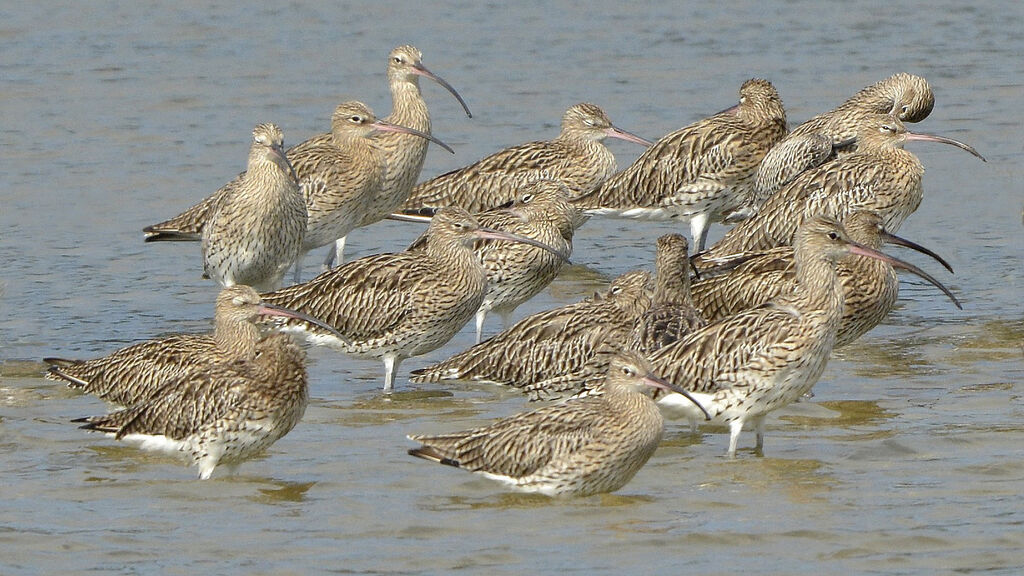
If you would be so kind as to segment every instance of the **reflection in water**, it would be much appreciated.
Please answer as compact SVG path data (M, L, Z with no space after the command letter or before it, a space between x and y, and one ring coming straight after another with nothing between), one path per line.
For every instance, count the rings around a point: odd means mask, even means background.
M260 503L271 504L283 502L302 502L306 500L307 493L317 482L292 482L272 479L260 480L276 485L271 488L258 488L258 494L253 496L252 500Z

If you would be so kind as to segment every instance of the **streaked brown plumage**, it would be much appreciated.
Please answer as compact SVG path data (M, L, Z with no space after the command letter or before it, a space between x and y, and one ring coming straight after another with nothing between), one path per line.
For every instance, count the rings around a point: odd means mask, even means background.
M955 145L981 158L973 148L956 141L932 135L909 133L897 118L889 115L876 115L868 120L858 139L857 151L817 168L806 172L774 194L754 216L730 230L718 243L694 260L702 265L745 252L758 251L791 244L796 230L805 219L820 213L841 220L856 210L874 211L880 215L887 230L895 232L906 218L917 209L923 197L922 180L924 169L917 157L903 148L904 143L910 140L936 141Z
M201 248L204 272L221 286L248 285L260 290L271 290L280 286L284 273L297 261L306 231L306 207L292 168L285 156L282 131L275 124L260 124L254 129L247 169L238 185L222 194L210 208L209 217L203 228Z
M643 314L632 336L632 347L647 356L664 346L678 340L687 334L702 327L707 323L699 310L695 307L691 297L690 276L690 266L688 254L688 243L685 237L679 234L667 234L658 238L656 256L656 277L655 290L650 308Z
M435 81L447 90L459 101L468 117L473 117L461 96L445 80L429 71L422 63L422 52L410 45L401 45L392 50L388 58L387 74L393 107L390 115L384 119L389 123L411 128L425 134L431 134L431 122L428 109L420 91L419 80L421 76ZM383 188L379 194L374 195L358 223L358 227L366 226L379 221L397 209L409 195L420 174L430 142L419 137L398 133L386 133L377 137L376 142L385 155L387 167ZM342 261L346 237L336 239L333 259L329 253L327 263Z
M543 245L528 238L482 228L476 220L461 208L451 207L440 211L432 220L424 250L367 256L328 271L308 282L263 295L264 300L298 310L322 319L340 332L341 338L303 322L290 322L284 329L299 333L313 344L328 344L354 355L383 359L385 366L385 391L392 390L395 370L403 359L432 351L448 342L476 312L483 300L486 288L486 274L472 247L476 239L494 239Z
M795 244L796 285L793 291L756 308L749 309L711 324L656 352L650 357L652 369L658 375L688 390L711 415L712 421L730 426L729 454L734 456L740 432L745 422L752 421L756 429L758 451L763 447L764 419L769 412L791 403L810 390L822 373L833 348L843 312L843 290L836 273L836 263L849 254L900 262L879 252L852 242L838 222L824 215L807 219L798 231ZM670 413L695 421L701 415L692 410L683 399L669 394L659 399L659 404Z
M858 133L869 118L877 114L894 115L904 122L918 122L929 116L934 104L934 96L931 87L924 78L906 73L899 73L863 89L833 110L813 117L796 128L768 152L758 169L754 186L753 206L760 206L776 191L805 171L814 168L835 157L840 150L847 152L855 151Z
M444 380L476 380L522 388L555 378L570 379L590 361L604 342L626 343L638 319L649 307L651 299L651 277L648 272L639 270L623 274L614 280L608 290L580 302L531 315L491 338L441 362L412 372L412 382L436 382Z
M87 360L70 360L59 358L45 358L44 362L51 365L46 375L48 379L66 382L70 388L77 388L110 402L126 406L135 404L146 399L170 381L213 365L236 364L249 361L255 356L261 331L254 323L260 316L295 316L295 312L264 303L252 287L237 285L222 289L217 299L213 334L179 334L131 345L104 357ZM313 319L303 315L309 322Z
M751 79L740 88L740 105L666 135L646 151L629 167L610 178L593 192L578 198L578 205L589 213L648 219L682 218L690 221L692 240L700 251L704 247L709 223L720 220L737 208L747 203L755 171L767 151L787 133L786 120L782 102L772 84L766 80Z
M466 111L467 115L471 116L462 99L448 83L425 68L421 62L422 54L413 46L398 46L389 55L387 73L393 104L393 112L383 120L389 124L406 127L430 135L431 125L428 111L419 90L418 77L425 76L439 83L455 96ZM375 202L369 206L357 226L363 226L379 220L395 209L407 196L418 176L424 160L429 142L416 135L404 133L387 133L376 136L375 142L386 158L387 167L382 193L375 195ZM145 228L145 241L184 240L198 240L209 209L215 199L237 185L237 178L216 193L172 219ZM326 133L315 136L289 151L286 156L295 164L301 163L293 155L293 151L302 150L299 146L315 148L332 144L334 133ZM335 249L338 255L343 252L345 238L338 238ZM328 258L332 262L341 260L339 256ZM386 211L382 205L392 206ZM299 174L300 185L303 175Z
M451 434L437 435L409 435L410 440L424 444L408 451L411 455L474 472L505 483L518 490L545 494L581 496L614 491L625 485L655 452L663 432L663 420L658 408L644 392L648 388L669 388L651 375L645 360L634 352L622 352L609 359L611 368L602 384L603 395L578 398L499 420L488 426Z
M308 402L308 390L303 351L286 334L272 334L258 342L252 362L211 365L168 381L148 398L122 410L107 415L73 420L86 423L81 428L109 433L116 439L136 443L143 449L185 454L191 465L198 466L200 479L208 479L218 464L223 463L233 467L259 453L289 432L301 418Z
M720 275L706 274L692 285L693 300L709 321L714 322L747 309L756 307L792 291L796 282L793 247L779 247L763 252L738 256L744 262ZM893 308L898 296L899 282L895 269L887 262L852 255L844 258L837 266L838 277L844 291L844 313L837 333L835 346L840 347L852 342L881 322ZM923 248L886 232L878 215L867 211L855 211L845 219L844 226L853 241L877 250L887 241L909 246L932 256L949 269L945 261ZM926 280L944 289L937 281L926 275ZM954 303L959 307L957 300L950 295Z
M607 138L617 138L649 146L650 142L615 127L602 109L591 103L580 103L569 108L562 117L560 134L553 140L532 142L504 149L467 166L430 179L417 185L402 206L402 211L414 213L431 213L438 208L448 205L457 205L475 213L504 205L514 200L523 185L540 177L561 180L568 188L572 197L591 191L616 171L616 163L613 154L602 142Z
M293 149L296 170L302 177L304 195L309 214L306 240L303 245L303 254L318 247L331 244L357 227L367 224L368 214L377 210L375 205L386 184L387 157L379 142L386 134L402 134L433 141L447 148L444 144L425 133L376 118L370 108L360 102L350 101L339 104L332 117L332 132L325 138L312 139ZM294 281L301 281L301 258L296 266Z
M508 328L508 318L515 309L538 293L553 281L572 252L572 239L576 228L585 221L585 217L569 203L569 191L560 181L543 179L523 185L516 201L511 207L488 210L475 215L482 226L493 229L507 231L537 240L562 252L566 258L560 258L543 249L524 244L482 243L477 246L476 251L487 273L487 292L476 316L476 342L481 341L485 317L492 309L502 317L503 328ZM425 235L419 238L410 249L422 249L426 239Z

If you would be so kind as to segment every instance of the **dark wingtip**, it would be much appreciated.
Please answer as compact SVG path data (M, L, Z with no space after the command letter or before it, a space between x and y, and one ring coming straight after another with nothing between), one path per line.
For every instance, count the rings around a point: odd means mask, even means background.
M437 462L441 464L458 468L461 467L459 461L445 456L432 447L427 445L424 445L419 447L409 449L408 454L421 458Z
M157 230L150 227L142 229L145 235L143 243L167 241L177 241L186 242L201 241L201 236L193 233L189 233L163 230Z

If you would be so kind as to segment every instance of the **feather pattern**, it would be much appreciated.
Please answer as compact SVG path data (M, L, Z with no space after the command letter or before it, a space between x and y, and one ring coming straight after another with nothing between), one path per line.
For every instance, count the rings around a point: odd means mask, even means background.
M251 360L256 355L256 344L260 337L260 330L254 323L261 300L255 290L247 286L237 285L222 290L217 297L213 334L178 334L134 344L103 357L89 360L70 360L46 357L43 361L51 365L46 375L48 379L68 382L68 387L77 388L113 403L128 406L149 398L153 392L170 381L212 365L219 365Z
M283 135L275 124L259 124L253 132L254 141L251 148L247 170L238 186L221 196L210 208L209 218L202 230L202 251L204 270L209 277L223 286L242 284L253 286L258 290L270 290L279 286L286 270L294 264L299 255L306 229L306 208L293 171L283 151Z
M604 341L626 342L640 316L650 304L651 278L647 271L633 271L616 278L607 291L577 303L529 316L506 330L444 361L413 372L412 382L434 382L444 380L476 380L523 388L540 381L577 372L594 357Z
M656 263L656 287L650 308L644 313L633 332L632 341L633 348L647 355L683 337L687 334L705 325L706 321L699 310L695 307L691 296L689 271L688 244L686 238L678 234L667 234L657 240Z
M929 116L934 104L934 96L931 87L924 78L906 73L899 73L865 88L831 111L815 116L800 125L768 152L757 173L753 205L759 207L775 192L805 171L822 165L836 158L841 147L845 152L855 152L860 134L868 120L877 114L894 115L904 122L918 122Z
M608 137L622 138L639 143L643 140L615 127L602 109L590 103L580 103L569 108L563 115L560 134L553 140L532 142L504 149L467 166L435 177L416 186L402 207L403 211L421 212L425 209L435 209L448 205L458 205L474 213L498 207L515 200L523 186L537 179L553 179L561 181L570 191L570 196L576 196L592 190L616 171L616 163L613 154L602 142Z
M650 358L653 373L690 391L710 413L713 420L731 427L729 454L735 454L739 433L746 421L753 421L757 429L758 449L762 448L764 416L771 411L794 401L809 390L821 375L833 347L843 312L843 292L836 276L836 263L850 251L851 242L839 222L826 217L814 217L800 228L795 248L796 285L792 291L756 308L746 310L713 323L654 353ZM694 421L700 416L679 395L669 394L659 399L663 408Z
M795 288L796 276L793 249L789 247L778 247L764 252L742 256L746 261L725 274L703 278L692 285L694 300L710 321L716 321L789 293ZM837 275L843 289L845 302L842 320L837 332L835 347L845 346L876 326L893 308L897 300L899 289L899 281L893 266L885 262L849 255L837 264ZM853 241L875 249L882 248L884 228L879 216L873 212L857 211L847 217L844 226Z
M555 279L572 250L572 239L576 229L586 218L568 202L568 191L562 183L554 180L542 179L524 186L514 204L509 207L488 210L475 215L483 227L509 232L537 240L560 251L564 258L538 247L520 243L479 243L475 250L487 273L487 291L477 314L477 344L481 339L484 320L489 311L494 310L507 322L508 317L520 305L541 291ZM422 236L410 246L410 250L422 249L426 238Z
M755 216L743 222L728 232L719 243L696 258L698 264L710 259L725 258L744 252L758 251L792 244L796 229L807 219L819 213L842 221L856 210L874 211L881 216L886 229L895 232L906 218L917 209L923 197L922 180L924 168L915 155L901 148L907 131L896 117L880 115L873 117L859 140L858 151L840 158L819 168L805 172L773 195Z
M325 322L339 331L346 340L340 340L301 320L289 320L283 329L299 333L314 343L329 343L351 354L383 359L386 365L385 388L391 389L394 369L402 359L432 351L449 341L473 315L482 303L486 288L486 274L471 247L481 229L476 220L462 209L452 207L438 212L431 222L424 250L369 256L330 270L308 282L263 295L266 301L304 312Z
M410 435L409 439L422 443L422 447L410 450L410 454L482 474L502 481L519 490L554 495L584 495L614 491L626 484L652 455L661 439L663 428L662 416L650 398L638 390L648 376L646 361L633 353L623 353L609 360L613 366L604 382L602 395L574 399L500 420L488 426L458 433L432 436Z
M770 148L786 134L785 112L775 88L766 80L752 79L741 86L739 106L682 128L665 136L646 151L630 166L610 178L593 192L578 198L578 205L591 213L655 219L681 218L690 219L694 243L703 250L707 221L717 221L745 203L757 167Z
M76 420L86 429L110 433L116 439L138 443L145 448L155 448L173 452L184 452L192 465L198 466L200 479L208 479L219 463L236 464L259 453L289 432L301 418L308 402L308 389L303 353L286 334L273 334L260 341L253 362L210 366L191 374L168 381L149 398L134 405L107 415Z

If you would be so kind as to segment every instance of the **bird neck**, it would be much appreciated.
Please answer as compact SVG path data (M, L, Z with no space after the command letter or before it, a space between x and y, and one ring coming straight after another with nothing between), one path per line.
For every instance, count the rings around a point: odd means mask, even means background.
M842 313L844 302L844 294L836 272L836 264L822 255L814 255L809 258L801 258L798 250L795 260L795 270L798 288L795 293L799 306L806 310L822 310L830 317L834 317L838 320Z
M690 279L687 271L679 271L676 266L675 269L658 270L658 277L653 299L654 303L680 306L692 305L690 289Z
M226 320L216 321L214 332L214 339L219 349L229 353L236 358L251 359L256 353L257 342L260 338L260 331L254 323L248 321Z
M278 162L270 159L262 159L251 163L246 172L245 178L250 181L257 182L258 186L250 187L249 194L265 196L275 196L284 191L290 191L293 187L297 193L297 185L292 174L287 165L283 166Z
M417 81L413 80L401 80L390 83L393 102L393 109L391 114L387 117L386 121L406 127L429 133L431 128L429 113L425 102L422 97ZM388 133L381 136L395 138L420 138L405 134Z

